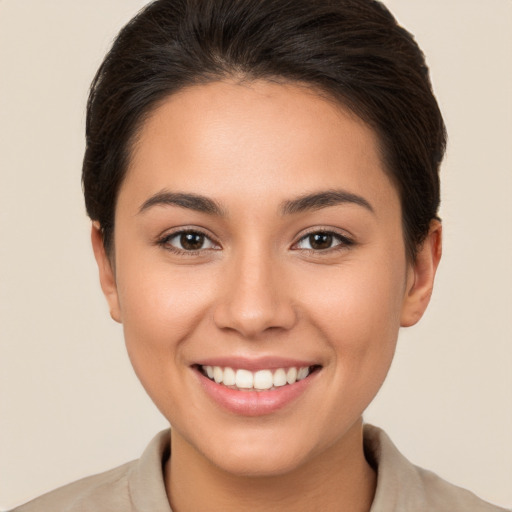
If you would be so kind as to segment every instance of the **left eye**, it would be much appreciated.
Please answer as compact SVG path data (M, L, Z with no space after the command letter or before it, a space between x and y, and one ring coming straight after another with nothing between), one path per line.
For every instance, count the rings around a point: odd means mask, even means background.
M190 231L183 231L167 236L162 242L164 244L180 251L195 251L207 249L213 249L217 248L216 244L204 234L200 232Z
M351 241L344 237L336 233L330 232L315 232L307 235L300 239L295 248L302 249L320 251L331 249L338 246L344 246L351 245Z

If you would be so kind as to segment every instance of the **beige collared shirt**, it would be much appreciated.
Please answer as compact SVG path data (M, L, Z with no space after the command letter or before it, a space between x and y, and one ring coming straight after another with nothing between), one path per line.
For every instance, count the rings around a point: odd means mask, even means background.
M158 434L147 447L141 458L106 472L79 480L42 496L14 510L15 512L172 512L166 494L164 482L163 465L169 455L169 429ZM364 433L365 453L377 469L378 476L376 493L370 512L497 512L506 510L482 501L470 492L452 485L430 472L412 465L397 449L383 431L370 425L365 425Z

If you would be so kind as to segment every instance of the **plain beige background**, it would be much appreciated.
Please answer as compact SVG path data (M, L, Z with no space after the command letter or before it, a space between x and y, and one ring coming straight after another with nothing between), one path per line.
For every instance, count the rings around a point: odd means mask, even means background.
M138 384L124 351L121 328L110 320L97 280L80 186L84 115L88 84L117 30L145 3L141 0L0 0L0 501L0 508L9 508L74 479L110 468L139 456L149 439L167 425ZM388 4L403 25L415 34L429 61L436 93L444 113L450 136L449 152L442 170L445 250L431 307L421 325L402 332L396 359L384 388L367 412L366 420L385 428L407 457L421 465L497 504L512 506L512 0L388 0Z

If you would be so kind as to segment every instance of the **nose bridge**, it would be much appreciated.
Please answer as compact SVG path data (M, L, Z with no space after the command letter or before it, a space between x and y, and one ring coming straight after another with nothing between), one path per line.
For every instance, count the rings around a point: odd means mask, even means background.
M295 314L283 274L278 264L277 259L270 249L259 244L252 244L234 252L229 262L224 281L225 287L215 311L215 321L220 328L235 330L245 337L255 337L267 330L273 328L289 329L295 322Z

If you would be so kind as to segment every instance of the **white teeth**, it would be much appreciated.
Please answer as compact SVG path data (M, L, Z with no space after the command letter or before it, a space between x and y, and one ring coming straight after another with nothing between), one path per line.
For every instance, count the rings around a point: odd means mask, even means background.
M247 370L240 369L236 371L236 379L235 383L236 387L243 389L248 389L253 387L253 382L254 380L253 373Z
M227 386L231 386L235 385L236 381L236 377L235 372L232 368L227 367L224 371L223 380L223 384Z
M261 370L254 373L254 389L270 389L273 384L273 379L272 374L270 370Z
M279 387L283 386L287 384L286 374L285 370L281 368L281 369L276 370L273 377L273 383L275 387Z
M309 368L305 368L303 367L298 370L297 376L297 380L299 381L304 379L304 378L308 376L309 372Z
M215 382L219 383L223 382L223 369L217 366L213 368L213 377L215 381Z
M203 370L209 378L219 384L235 388L248 390L252 389L259 390L266 390L273 389L287 385L293 384L298 381L302 380L308 376L310 372L310 367L291 367L287 369L281 368L274 370L261 370L254 372L244 369L239 369L235 370L230 367L223 368L219 366L202 366Z
M287 382L288 384L292 384L296 382L297 378L297 369L294 367L292 367L288 369L286 376Z

